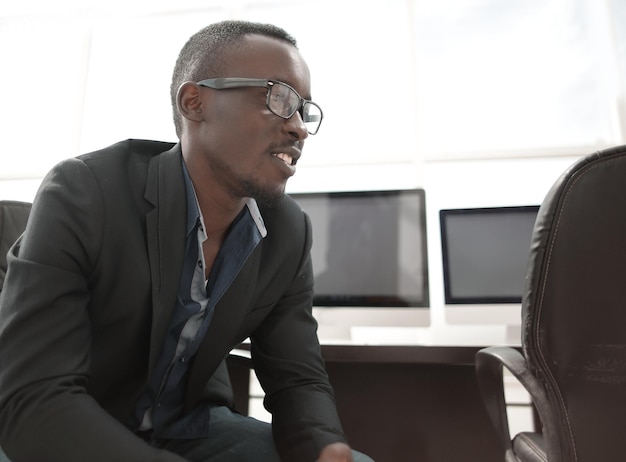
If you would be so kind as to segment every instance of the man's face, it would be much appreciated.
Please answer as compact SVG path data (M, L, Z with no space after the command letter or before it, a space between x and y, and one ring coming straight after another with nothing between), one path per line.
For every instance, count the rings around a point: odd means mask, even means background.
M266 105L267 89L262 87L250 87L218 90L201 88L205 118L195 136L199 137L194 144L202 147L201 155L205 156L204 163L211 173L204 177L236 198L253 197L261 203L274 203L283 196L287 180L295 173L295 166L308 133L299 113L295 113L290 119L283 119L270 112ZM245 40L245 45L228 53L225 75L207 77L240 77L277 80L289 84L305 99L311 99L309 69L297 49L286 42L259 35L250 35Z

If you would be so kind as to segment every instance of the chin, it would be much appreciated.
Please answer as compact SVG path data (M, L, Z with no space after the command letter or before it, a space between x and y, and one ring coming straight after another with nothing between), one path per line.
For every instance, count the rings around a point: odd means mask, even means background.
M244 186L247 192L246 196L254 198L258 204L267 207L275 207L281 204L285 196L285 185L280 185L282 186L273 188L266 186L262 187L248 183Z
M285 195L284 191L279 194L269 195L261 195L253 196L257 203L262 206L269 208L277 207L283 202Z

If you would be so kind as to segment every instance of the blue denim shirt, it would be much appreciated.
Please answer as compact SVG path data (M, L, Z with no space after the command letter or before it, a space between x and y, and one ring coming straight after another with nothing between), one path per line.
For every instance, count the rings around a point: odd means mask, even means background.
M207 239L204 223L192 183L185 165L181 157L187 194L187 217L185 254L176 305L159 359L147 387L140 398L131 424L134 430L146 431L151 430L155 438L198 438L208 435L210 408L204 404L183 416L182 412L185 384L191 359L197 351L207 331L216 305L233 281L253 251L267 233L256 203L251 199L234 221L213 265L208 281L205 281L202 242Z

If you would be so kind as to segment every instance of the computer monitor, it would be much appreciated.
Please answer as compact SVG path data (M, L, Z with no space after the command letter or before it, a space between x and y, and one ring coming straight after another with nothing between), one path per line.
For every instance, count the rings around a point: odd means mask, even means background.
M515 341L521 324L521 305L533 229L539 205L455 209L444 209L439 212L440 223L446 321L451 324L502 324L511 328L511 335Z
M424 189L407 189L403 190L297 193L290 194L310 217L313 230L312 260L315 280L314 313L320 325L320 337L327 331L338 337L350 336L350 329L367 326L372 327L424 327L430 324L425 202Z

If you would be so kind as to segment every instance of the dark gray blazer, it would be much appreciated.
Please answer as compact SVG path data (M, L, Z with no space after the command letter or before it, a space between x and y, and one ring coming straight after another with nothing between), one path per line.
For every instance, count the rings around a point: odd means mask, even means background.
M126 423L157 359L176 298L184 248L185 194L179 144L129 140L100 151L61 162L45 177L35 200L25 234L9 253L7 278L0 300L0 445L14 462L104 462L181 461L181 457L152 448L126 428ZM212 323L191 368L184 405L189 409L203 401L232 404L232 396L223 362L229 351L247 337L251 337L254 366L266 393L266 405L272 413L275 439L283 460L314 461L323 445L344 440L321 355L311 311L313 277L310 256L311 230L308 218L289 197L278 207L261 210L268 232L216 308Z

